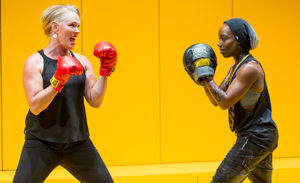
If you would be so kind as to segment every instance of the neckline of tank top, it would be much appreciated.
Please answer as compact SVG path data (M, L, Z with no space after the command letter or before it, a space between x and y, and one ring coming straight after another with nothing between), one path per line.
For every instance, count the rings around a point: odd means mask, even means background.
M225 83L226 89L228 87L229 83L233 76L235 72L238 68L250 55L251 54L248 54L244 56L240 62L236 65L234 69L232 68L234 67L231 68Z
M43 55L48 59L54 61L56 61L57 63L58 59L55 59L51 58L45 54L45 53L43 49L41 50ZM70 52L72 57L76 58L73 52L71 50Z

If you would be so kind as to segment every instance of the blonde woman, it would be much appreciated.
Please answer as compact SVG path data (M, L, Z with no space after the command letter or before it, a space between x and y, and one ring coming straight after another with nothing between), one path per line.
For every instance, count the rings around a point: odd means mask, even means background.
M65 5L54 5L47 8L41 15L41 22L45 33L49 38L49 42L47 46L27 58L24 66L23 77L23 84L26 97L29 107L29 111L26 117L25 137L25 141L13 182L18 183L40 183L44 181L54 168L60 165L70 172L71 174L81 182L96 183L113 183L112 178L100 156L89 137L89 132L86 117L84 102L84 97L91 106L96 107L100 106L104 96L107 83L107 78L111 73L116 65L117 57L115 48L110 44L105 42L101 42L96 45L94 55L101 59L100 75L97 80L90 62L85 56L70 51L74 48L76 39L79 33L80 19L80 14L77 6Z

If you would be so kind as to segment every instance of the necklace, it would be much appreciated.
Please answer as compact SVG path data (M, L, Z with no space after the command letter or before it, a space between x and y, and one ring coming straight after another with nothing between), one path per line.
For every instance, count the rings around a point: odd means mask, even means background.
M227 77L225 85L226 90L227 89L229 84L229 81L232 79L233 75L237 69L244 61L249 55L248 53L247 55L242 58L242 59L234 69L234 71L232 67L230 71L229 77Z

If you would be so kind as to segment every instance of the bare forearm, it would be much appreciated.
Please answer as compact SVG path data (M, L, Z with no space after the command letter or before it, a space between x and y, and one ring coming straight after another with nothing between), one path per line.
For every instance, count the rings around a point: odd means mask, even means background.
M54 98L57 94L57 90L56 92L51 85L50 86L34 95L29 102L30 111L34 114L37 115L48 107Z
M89 104L94 107L99 107L101 104L103 100L105 94L107 83L107 78L102 76L99 76L98 80L93 84L87 93L86 98Z
M223 105L222 100L226 97L226 93L220 88L217 85L213 79L209 80L206 80L205 83L205 88L206 86L208 90L211 95L216 103L223 109L227 108Z
M214 81L215 80L211 80L209 81L205 81L205 85L208 89L209 91L213 96L216 101L219 102L223 99L222 98L226 96L226 94L223 90L218 87Z
M202 88L204 88L205 92L211 103L215 106L219 105L218 104L215 100L214 98L208 89L206 85Z

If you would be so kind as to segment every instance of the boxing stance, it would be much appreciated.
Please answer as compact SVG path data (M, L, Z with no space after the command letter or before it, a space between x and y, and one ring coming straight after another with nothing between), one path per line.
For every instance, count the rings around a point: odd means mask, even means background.
M213 178L212 183L240 183L248 177L252 183L270 183L272 175L272 153L277 146L278 138L278 133L277 128L272 118L270 99L266 83L264 72L260 63L253 56L249 54L250 49L255 49L258 43L258 39L254 30L245 20L239 19L231 19L224 22L219 31L219 41L218 45L222 55L226 58L233 57L235 62L231 67L227 75L221 84L217 86L213 78L217 64L215 55L213 49L207 45L199 44L189 47L185 52L183 62L188 73L195 82L203 87L206 94L213 105L218 106L229 111L229 122L231 130L237 134L237 140L217 170Z
M96 107L100 106L104 96L107 83L107 78L113 72L117 62L117 52L113 45L103 41L97 44L94 49L94 55L100 59L100 77L96 78L90 61L84 56L70 51L74 48L76 38L79 34L80 14L77 7L68 5L54 5L46 9L41 16L42 25L45 33L50 39L48 45L43 49L28 57L24 65L23 80L24 89L29 108L26 118L25 135L25 141L17 169L13 181L15 183L42 183L56 166L60 165L70 172L71 174L81 182L94 183L113 183L112 178L100 156L89 137L89 133L84 103L84 97L91 106Z

